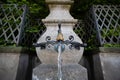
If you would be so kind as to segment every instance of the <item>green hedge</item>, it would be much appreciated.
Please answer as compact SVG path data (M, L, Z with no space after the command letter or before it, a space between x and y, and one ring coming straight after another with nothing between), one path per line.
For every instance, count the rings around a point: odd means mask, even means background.
M49 11L48 8L45 3L45 0L2 0L1 3L14 3L23 4L27 4L29 6L31 13L32 17L34 18L38 18L38 17L42 19L43 18L44 18L48 15ZM91 5L96 4L120 4L120 0L74 0L74 4L71 9L71 14L76 18L80 18L78 19L82 18L84 18L80 16L83 16L85 11L89 9Z
M1 0L0 3L6 3L11 4L16 3L21 5L26 4L28 5L30 10L29 9L30 13L30 17L32 21L33 20L37 18L38 19L42 19L46 17L49 13L49 10L47 6L46 5L45 0ZM74 0L74 5L73 3L72 7L70 11L72 15L73 16L78 19L80 19L84 18L84 13L92 6L90 5L97 4L120 4L120 0ZM38 29L37 31L38 27L35 28L34 26L35 29L28 28L30 29L26 30L28 32L34 32L38 31ZM109 44L104 45L109 47L113 46L114 46L114 45L113 45ZM117 46L118 47L119 45L115 45L115 46ZM89 47L92 48L92 46Z

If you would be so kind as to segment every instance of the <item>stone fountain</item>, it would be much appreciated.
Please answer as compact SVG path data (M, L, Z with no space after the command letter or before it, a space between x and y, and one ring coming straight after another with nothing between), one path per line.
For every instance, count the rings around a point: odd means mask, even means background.
M40 37L37 43L40 45L36 47L36 49L37 55L40 60L42 63L33 69L33 80L83 80L87 80L87 70L82 66L78 64L83 54L84 48L85 47L81 47L76 49L76 47L71 47L71 44L64 45L65 49L62 53L61 56L62 60L61 58L62 65L61 63L62 70L61 68L62 74L62 78L60 79L58 77L58 55L59 55L57 51L55 49L55 45L51 44L47 44L44 42L49 41L58 41L55 39L59 37L58 36L59 31L57 30L60 30L62 34L62 42L67 42L71 43L73 41L82 44L82 43L81 39L77 36L73 30L73 26L77 23L77 19L75 19L71 16L69 12L71 5L74 2L71 0L45 0L48 5L50 10L50 14L44 19L42 20L45 25L47 28L46 32ZM44 43L44 46L43 44L39 44L40 43ZM59 24L61 25L58 25ZM58 27L59 26L61 27ZM40 46L42 47L39 47Z

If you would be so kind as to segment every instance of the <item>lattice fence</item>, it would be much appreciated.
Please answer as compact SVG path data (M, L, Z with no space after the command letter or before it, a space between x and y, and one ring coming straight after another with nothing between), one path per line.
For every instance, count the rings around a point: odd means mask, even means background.
M25 30L24 36L22 40L22 45L28 46L31 47L33 43L36 43L37 41L46 30L46 27L45 26L40 19L38 19L32 20L34 19L31 20L30 18L29 23L29 27L26 27Z
M87 22L86 23L88 27L88 31L87 34L89 35L89 39L91 37L92 39L91 35L93 35L97 36L97 41L99 41L99 43L101 46L107 43L114 44L120 44L120 5L114 6L116 5L94 5L89 11L87 14L87 19L86 17ZM94 39L96 39L95 37Z
M28 26L26 25L26 21L27 13L26 15L27 11L27 6L25 5L21 6L14 4L3 4L1 5L0 6L0 41L2 42L4 41L8 43L16 43L17 45L21 43L22 38L22 34L24 30L25 26Z
M86 37L87 38L86 34L85 21L83 20L78 20L78 21L74 27L73 29L75 33L79 36L84 43L88 42L87 41Z
M82 40L84 42L91 46L92 44L99 45L103 46L101 45L108 43L116 44L120 44L120 6L116 6L110 5L112 6L104 5L94 5L94 6L90 8L90 9L87 13L84 21L79 20L77 24L75 25L74 30ZM1 6L0 4L0 41L2 41L2 39L7 42L19 44L28 45L28 46L32 45L32 43L37 41L40 36L44 33L46 29L44 25L41 21L42 20L34 20L27 17L27 9L26 5L22 6L22 7L15 4L7 5L2 4ZM25 32L23 32L24 30L25 28ZM37 29L33 29L36 28L37 26Z
M89 47L90 46L95 47L93 46L98 46L99 43L97 39L98 39L97 36L96 26L93 13L93 8L90 8L89 12L88 10L85 16L85 26L86 38L85 39L88 46Z

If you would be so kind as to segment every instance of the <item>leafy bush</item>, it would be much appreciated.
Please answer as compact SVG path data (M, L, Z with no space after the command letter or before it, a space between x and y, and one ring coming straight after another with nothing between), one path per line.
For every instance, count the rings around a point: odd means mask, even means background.
M112 4L113 5L114 4L118 4L119 5L120 4L120 0L74 0L74 3L71 9L71 13L75 18L80 19L82 18L83 20L85 12L94 4L99 4L103 5L104 4L109 4L107 5Z
M21 5L26 4L27 4L30 10L29 9L30 13L30 20L41 19L45 18L49 13L48 7L46 5L45 0L1 0L2 3L7 3L11 4L15 3L16 5L16 3ZM71 9L70 11L72 15L73 16L78 19L83 19L84 17L84 13L94 4L120 4L120 0L74 0L74 4L73 4ZM25 31L31 33L34 32L38 32L40 28L39 27L35 25L36 26L33 26L30 28ZM110 44L105 44L105 46L111 46L111 44L109 45ZM92 40L87 41L92 44ZM110 32L111 35L112 31L112 29ZM92 46L88 47L91 48L92 48ZM117 35L116 32L115 35ZM30 21L33 22L35 21ZM105 34L104 36L106 36Z
M104 47L120 47L120 44L115 44L107 43L102 46Z

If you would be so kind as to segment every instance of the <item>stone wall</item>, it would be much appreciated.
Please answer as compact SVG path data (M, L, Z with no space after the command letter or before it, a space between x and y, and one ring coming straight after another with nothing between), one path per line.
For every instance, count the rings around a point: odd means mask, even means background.
M34 55L31 55L27 54L31 51L25 51L25 49L20 47L3 47L1 48L0 46L0 80L31 80L32 78L32 71L33 67L35 67L40 64L38 57ZM119 77L120 71L120 49L118 48L99 48L99 51L91 51L85 52L83 57L80 62L80 64L86 68L87 68L88 74L88 80L120 80L120 75ZM31 53L33 53L32 51Z
M99 48L100 52L98 54L94 54L93 57L93 62L94 64L93 63L94 71L95 80L120 80L120 74L119 76L120 72L120 48L101 48L103 47Z
M0 47L0 80L26 80L26 76L28 67L29 63L28 65L29 59L29 58L28 54L25 53L21 47Z
M17 71L19 63L19 58L20 54L12 53L0 53L0 79L3 80L15 80L16 79Z

